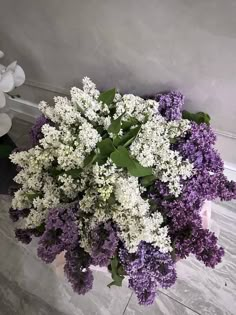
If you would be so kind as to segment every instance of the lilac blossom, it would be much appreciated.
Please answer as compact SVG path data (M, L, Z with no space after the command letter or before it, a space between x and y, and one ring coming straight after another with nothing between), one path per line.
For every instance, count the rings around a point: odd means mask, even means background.
M136 254L129 254L125 248L121 249L120 250L119 254L121 262L126 272L129 277L129 287L134 290L138 298L140 304L146 304L144 305L152 304L154 300L156 295L156 291L158 287L164 288L168 288L174 284L176 280L176 276L175 263L171 257L170 253L161 253L158 248L154 247L150 244L143 241L139 244Z
M109 263L116 250L118 243L118 238L116 230L113 224L109 221L108 222L102 223L100 224L90 232L91 251L92 263L95 265L103 266L107 266Z
M222 200L229 200L236 197L236 183L232 181L228 181L223 172L223 162L218 154L213 147L216 138L211 128L204 124L191 123L191 128L185 138L180 140L175 147L181 154L185 158L190 160L194 164L195 174L189 179L182 182L182 193L177 199L172 197L169 193L168 187L163 183L158 180L149 191L149 196L154 204L154 208L158 208L164 216L169 228L169 233L175 248L176 255L181 258L187 257L190 253L195 254L197 259L203 261L206 266L213 267L220 262L224 252L222 248L217 245L217 239L215 235L209 231L202 229L202 219L200 213L201 208L205 200L212 200L219 198Z
M78 229L77 225L75 221L76 219L77 207L74 205L67 208L55 208L50 210L46 223L45 227L45 231L39 241L38 251L38 255L41 259L47 263L51 263L55 258L58 254L65 250L77 245L78 241Z
M218 153L213 146L216 140L216 136L210 127L206 123L197 124L194 122L191 123L191 128L188 132L185 138L181 139L173 148L179 151L184 158L189 160L190 162L194 164L195 169L202 170L202 168L206 169L212 172L223 172L223 162Z
M64 270L66 275L73 288L74 291L79 294L84 294L89 291L92 287L93 283L93 277L91 269L89 267L91 263L91 258L88 253L86 253L79 245L69 250L68 249L65 255L66 265L65 263Z
M155 96L155 100L160 103L159 104L158 110L162 116L164 116L168 121L177 120L181 119L182 117L182 112L181 114L183 103L184 105L184 96L179 92L174 91L169 93L163 94L158 94Z
M179 258L183 258L187 257L190 253L194 254L198 260L203 261L206 266L213 268L219 263L220 263L223 256L224 252L223 248L218 246L217 243L218 240L214 233L206 229L200 228L194 228L190 226L188 229L188 227L178 233L176 233L174 241L175 247L175 253Z
M30 212L30 209L23 209L21 210L17 209L13 209L12 206L9 210L9 214L10 218L13 222L17 222L20 218L24 218L28 216Z
M44 228L43 224L42 226L41 226L34 228L19 228L15 229L15 236L18 240L24 244L29 244L32 240L33 237L38 237L42 235Z

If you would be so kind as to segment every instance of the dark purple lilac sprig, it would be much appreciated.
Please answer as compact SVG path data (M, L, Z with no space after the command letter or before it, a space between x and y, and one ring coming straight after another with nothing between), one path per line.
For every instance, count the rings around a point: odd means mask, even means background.
M177 199L168 198L168 189L166 188L166 184L157 181L150 192L149 196L163 214L163 215L169 219L169 229L170 233L173 233L184 228L190 224L196 227L201 227L202 223L200 213L201 208L205 200L213 200L219 197L222 200L228 200L236 198L236 183L232 181L228 181L226 177L223 173L210 173L209 171L202 169L202 171L198 173L188 180L183 182L182 193Z
M75 221L76 221L78 208L75 204L66 208L54 208L49 211L48 217L46 221L45 227L45 231L39 241L38 251L38 255L41 259L47 263L51 263L56 257L59 254L63 251L72 248L78 244L79 235L78 234L78 227Z
M19 228L15 229L15 235L16 239L24 244L29 244L32 240L33 237L40 237L43 233L44 229L44 225L42 225L35 228Z
M34 146L38 144L40 139L43 137L41 130L44 124L50 123L50 120L43 115L41 115L41 116L37 118L35 123L30 132L32 144Z
M20 218L24 218L28 216L30 212L30 209L24 209L18 210L20 209L13 209L12 206L9 210L9 214L10 218L13 222L17 222Z
M190 226L189 229L187 228L179 233L176 233L174 242L175 246L175 254L180 258L186 258L190 253L194 254L199 261L203 261L204 264L208 267L214 268L218 263L220 263L224 254L224 251L222 247L218 246L217 242L218 240L214 233L206 229L200 228L194 228ZM186 237L187 234L190 237Z
M177 199L169 198L168 191L164 183L156 182L150 195L150 197L156 206L162 213L164 217L168 222L169 234L174 245L177 257L186 258L190 253L195 254L196 258L204 262L206 266L214 267L218 263L220 262L224 253L222 248L217 246L217 239L214 234L206 230L202 229L202 220L200 212L202 206L205 200L212 200L219 198L222 200L230 200L236 197L236 183L232 181L228 181L225 175L221 172L213 173L203 168L202 170L196 173L194 176L183 183L183 188L182 193Z
M74 291L79 294L84 294L89 291L92 287L93 283L93 275L91 270L89 267L92 261L90 255L83 250L78 244L77 246L70 249L66 251L65 258L66 262L64 268L64 270L69 282L70 282Z
M166 120L170 121L174 120L178 120L182 118L182 109L184 102L184 96L179 92L173 91L173 92L162 94L156 94L155 99L158 103L159 101L159 106L158 110L161 115L166 118Z
M121 248L119 252L119 256L122 264L126 272L129 277L129 287L133 289L137 296L140 305L141 304L147 305L153 303L156 295L156 291L158 287L164 288L168 288L174 284L176 280L176 274L175 263L171 257L170 253L161 253L158 248L154 247L150 244L143 241L139 244L136 254L130 254L125 248Z
M174 245L177 257L183 258L187 257L190 253L195 254L196 258L204 262L206 266L213 267L220 262L224 252L222 248L217 245L217 239L215 235L209 231L202 229L202 220L200 212L202 206L205 200L212 200L219 198L222 200L230 200L236 198L236 183L232 181L228 181L226 177L223 173L223 162L218 153L213 146L216 140L216 136L210 127L203 123L199 124L192 122L191 127L186 136L177 143L174 148L178 150L182 156L194 164L194 175L186 181L182 181L182 190L181 194L178 198L174 198L169 194L169 190L166 184L159 181L149 190L149 196L154 204L162 213L169 227L169 234Z
M90 233L91 252L92 262L93 265L106 266L108 265L117 248L118 244L118 238L116 228L112 222L108 221L109 222L102 223L95 227Z

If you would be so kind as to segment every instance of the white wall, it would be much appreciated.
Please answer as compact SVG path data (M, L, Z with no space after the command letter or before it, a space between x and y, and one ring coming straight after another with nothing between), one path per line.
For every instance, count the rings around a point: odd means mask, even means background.
M71 85L79 84L83 76L87 75L97 82L99 88L103 89L115 86L124 92L132 92L142 95L173 89L178 89L186 95L186 108L196 111L200 110L209 112L212 117L213 127L221 131L236 134L236 106L235 102L236 82L236 0L93 0L0 0L0 49L6 52L8 61L17 59L26 71L29 86L21 89L23 97L27 96L33 101L51 97L49 90L67 93ZM227 159L232 160L236 150L234 145ZM41 89L32 88L32 84Z

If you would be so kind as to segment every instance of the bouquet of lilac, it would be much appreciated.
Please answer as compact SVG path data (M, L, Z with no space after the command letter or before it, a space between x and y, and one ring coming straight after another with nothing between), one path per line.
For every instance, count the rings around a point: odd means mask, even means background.
M209 124L209 115L202 113L192 114L182 110L183 96L176 92L157 95L153 98L146 99L130 94L121 95L114 89L100 93L88 78L83 78L83 90L75 87L71 88L71 101L65 97L55 97L55 105L49 105L45 102L41 102L39 107L43 114L37 121L32 130L33 147L28 150L11 153L11 161L17 165L19 170L15 180L19 187L14 196L10 215L13 221L19 221L15 236L24 243L30 243L33 237L38 237L38 256L47 263L52 263L60 253L65 252L65 262L64 271L75 292L83 295L92 288L93 282L92 265L106 266L111 274L112 281L108 286L116 285L121 286L124 276L128 278L129 286L136 294L140 304L153 304L158 288L168 288L176 282L176 261L193 254L207 266L213 268L221 261L224 251L217 243L217 237L202 226L201 209L205 200L212 200L218 197L222 200L229 200L236 197L236 184L227 180L223 173L223 162L214 147L216 138Z

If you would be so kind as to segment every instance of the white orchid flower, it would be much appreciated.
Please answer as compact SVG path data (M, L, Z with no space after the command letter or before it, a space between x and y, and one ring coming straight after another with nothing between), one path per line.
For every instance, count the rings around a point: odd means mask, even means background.
M7 133L8 133L11 128L12 124L11 118L5 113L1 113L0 116L0 137L1 137Z
M5 107L6 103L6 99L4 93L12 92L11 91L15 88L20 86L24 83L25 79L25 74L23 69L17 63L17 61L14 61L6 67L4 65L0 64L0 108L1 108ZM6 113L0 113L0 137L7 133L10 129L12 124L11 119ZM4 57L4 53L0 50L0 58Z

